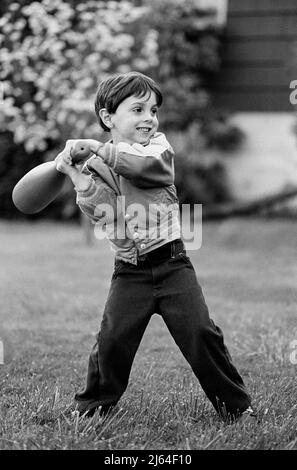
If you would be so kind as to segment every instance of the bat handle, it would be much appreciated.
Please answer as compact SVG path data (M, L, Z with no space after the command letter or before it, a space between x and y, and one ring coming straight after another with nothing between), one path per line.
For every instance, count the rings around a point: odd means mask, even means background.
M77 141L71 150L70 154L72 159L73 164L76 164L81 163L88 159L91 155L92 153L90 149L90 145L87 143L83 141Z

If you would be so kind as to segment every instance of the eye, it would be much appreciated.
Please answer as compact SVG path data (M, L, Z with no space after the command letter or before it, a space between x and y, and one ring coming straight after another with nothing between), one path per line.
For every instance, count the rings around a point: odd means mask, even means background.
M158 110L156 109L158 108L153 108L151 111L152 114L155 115L156 115Z
M132 110L137 113L138 113L142 112L142 108L141 107L137 107Z

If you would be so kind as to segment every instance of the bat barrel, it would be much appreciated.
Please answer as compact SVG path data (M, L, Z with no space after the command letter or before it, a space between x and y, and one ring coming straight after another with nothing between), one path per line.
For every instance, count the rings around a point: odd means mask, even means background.
M57 171L55 161L51 161L39 165L27 173L15 186L12 193L12 200L17 209L26 214L34 214L40 212L52 202L60 193L64 185L67 176L61 172ZM73 164L82 163L92 155L89 144L84 141L77 141L71 150L70 155L71 155Z
M26 214L34 214L39 212L42 210L56 198L61 191L64 185L67 176L56 170L55 162L51 161L37 166L27 173L15 186L12 195L12 199L17 209Z

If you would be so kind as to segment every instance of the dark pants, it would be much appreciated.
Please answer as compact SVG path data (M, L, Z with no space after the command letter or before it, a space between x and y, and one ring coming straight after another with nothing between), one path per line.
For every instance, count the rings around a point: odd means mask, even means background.
M194 372L207 396L217 411L233 415L239 414L250 405L250 399L241 377L232 363L224 342L222 332L209 317L209 313L193 267L180 241L175 243L171 258L163 259L148 259L139 262L137 266L116 260L109 293L106 304L100 331L97 337L97 341L90 355L86 387L84 391L76 394L75 398L78 402L78 409L82 412L101 405L105 409L117 403L127 386L132 363L144 332L153 313L160 313L175 341Z

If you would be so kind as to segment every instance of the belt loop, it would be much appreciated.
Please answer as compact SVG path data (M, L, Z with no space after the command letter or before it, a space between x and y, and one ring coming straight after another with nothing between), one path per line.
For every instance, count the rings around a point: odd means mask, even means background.
M181 238L181 251L184 251L185 250L185 246L183 241Z
M175 258L175 241L172 241L170 245L171 251L171 258Z

